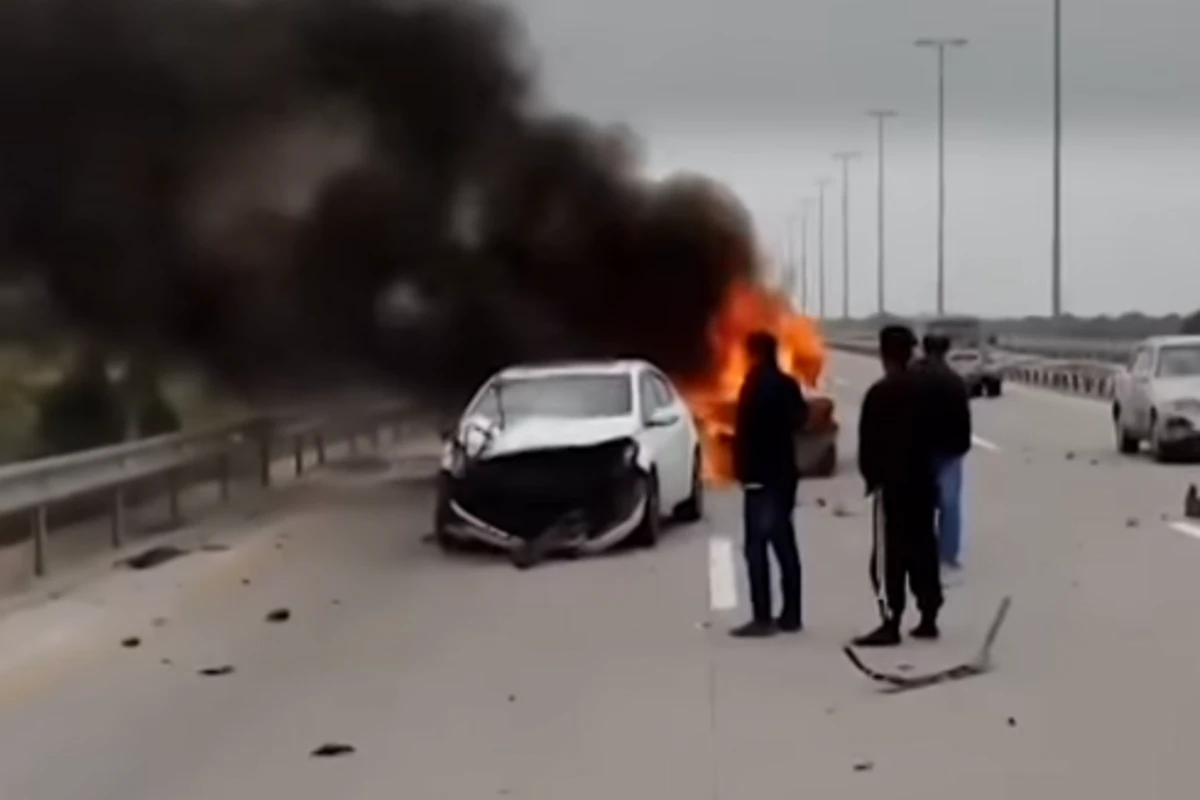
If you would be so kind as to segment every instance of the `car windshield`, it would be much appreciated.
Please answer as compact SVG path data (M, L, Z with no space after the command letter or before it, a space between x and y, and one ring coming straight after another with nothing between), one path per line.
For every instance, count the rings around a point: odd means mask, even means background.
M1179 345L1163 347L1160 351L1157 374L1158 377L1170 378L1185 377L1200 377L1200 345Z
M578 419L625 416L633 412L632 386L630 376L623 374L558 374L533 377L507 378L495 381L480 399L472 413L500 422L532 416Z

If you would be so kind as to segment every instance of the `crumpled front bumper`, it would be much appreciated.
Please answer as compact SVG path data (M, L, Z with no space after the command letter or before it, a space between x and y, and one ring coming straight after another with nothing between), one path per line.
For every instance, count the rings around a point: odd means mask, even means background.
M443 527L444 532L458 539L474 541L498 549L510 552L526 544L529 540L495 526L473 515L451 498L447 500L450 518ZM640 525L646 512L646 493L642 489L628 514L609 527L594 535L568 539L559 549L586 554L602 552L620 543L630 536Z

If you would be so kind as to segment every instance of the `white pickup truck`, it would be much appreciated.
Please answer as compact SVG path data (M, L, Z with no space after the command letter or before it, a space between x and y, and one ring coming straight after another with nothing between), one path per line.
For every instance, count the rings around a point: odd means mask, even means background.
M1115 375L1112 414L1118 448L1122 453L1133 454L1139 452L1142 442L1148 442L1152 453L1157 460L1166 461L1175 457L1200 455L1200 336L1161 336L1148 338L1135 347L1128 364Z

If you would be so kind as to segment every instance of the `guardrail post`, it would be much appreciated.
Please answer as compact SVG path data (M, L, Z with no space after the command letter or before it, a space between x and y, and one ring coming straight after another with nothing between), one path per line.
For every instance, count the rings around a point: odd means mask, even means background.
M33 511L31 522L32 526L32 535L34 547L34 572L36 577L44 577L47 573L48 568L47 549L47 507L39 504Z
M231 468L229 453L222 453L219 458L218 467L218 479L220 499L226 503L230 498Z
M271 487L271 440L269 424L264 422L259 425L255 435L258 441L260 476L260 483L263 488Z
M315 438L315 442L318 465L324 465L326 461L325 437L323 432L317 431Z
M347 435L347 440L350 456L355 458L358 454L358 437L356 432L352 431Z
M294 472L297 477L302 476L304 469L303 434L296 434L293 438L294 462Z
M124 486L117 486L114 491L112 497L111 520L111 544L114 549L118 549L124 545L125 517Z
M181 522L180 501L180 489L179 470L171 470L167 475L168 484L170 520L173 525L177 525Z

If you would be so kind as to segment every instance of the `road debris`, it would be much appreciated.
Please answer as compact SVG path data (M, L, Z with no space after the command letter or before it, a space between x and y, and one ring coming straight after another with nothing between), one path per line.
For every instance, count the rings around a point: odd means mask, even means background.
M288 621L291 616L290 610L286 608L280 608L271 611L266 616L266 621L274 623L279 623Z
M1076 453L1072 451L1068 451L1065 455L1066 460L1071 461L1075 460L1076 456Z
M509 694L507 699L509 703L514 703L516 700L516 695L514 694Z
M1200 519L1200 494L1195 484L1191 484L1185 496L1184 505L1184 516L1190 519Z
M827 502L823 497L818 497L815 502L818 508L826 508Z
M974 659L965 663L946 669L923 675L908 676L900 673L888 673L876 670L866 665L849 645L843 647L843 653L858 670L871 679L887 685L884 691L891 694L964 679L986 673L992 668L991 657L991 649L1011 605L1011 597L1006 596L1001 602L981 647Z
M1016 727L1017 723L1016 718L1011 716L1007 718L1007 723L1009 727Z
M173 665L174 662L169 658L163 658L159 661L162 665L169 666Z
M122 640L121 645L126 648L138 648L141 644L141 639L137 637L128 637Z
M874 761L861 761L853 765L853 770L856 772L867 772L873 770L874 766Z
M188 554L189 551L173 546L168 545L154 547L116 563L120 566L125 566L134 570L146 570Z
M205 668L199 670L199 674L203 676L210 677L223 676L232 674L235 671L233 666L229 665L222 665L224 666Z
M353 754L357 751L352 745L340 743L326 743L315 749L309 755L313 757L338 757Z
M1127 528L1135 528L1139 527L1140 523L1139 519L1135 517L1131 517L1127 519L1125 524Z

